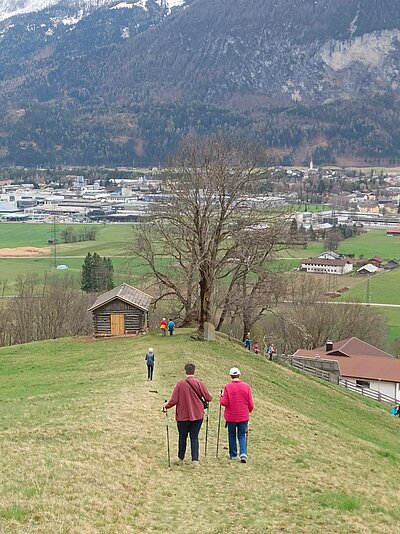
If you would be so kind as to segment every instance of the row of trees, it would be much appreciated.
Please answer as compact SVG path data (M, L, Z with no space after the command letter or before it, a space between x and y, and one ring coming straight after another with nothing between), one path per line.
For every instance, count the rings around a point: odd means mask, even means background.
M79 241L79 242L88 241L93 241L96 239L97 229L93 227L85 227L76 232L74 228L70 227L63 229L61 233L61 237L64 243L71 243Z
M73 278L67 275L62 277L52 277L46 276L40 279L36 276L29 276L18 281L16 288L16 296L3 300L0 309L0 346L17 344L40 340L51 339L70 336L86 335L92 332L91 316L86 312L93 302L93 296L83 295L76 291L76 284Z

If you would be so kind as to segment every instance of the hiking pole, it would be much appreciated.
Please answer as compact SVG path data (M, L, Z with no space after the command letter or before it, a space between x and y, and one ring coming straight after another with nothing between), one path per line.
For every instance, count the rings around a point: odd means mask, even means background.
M218 427L217 438L216 457L217 458L218 458L219 448L220 427L221 423L221 416L222 406L220 403L219 410ZM222 389L220 392L221 396L222 394Z
M171 467L170 458L170 447L169 432L168 417L168 413L164 406L163 411L165 411L166 419L166 428L167 446L167 453L168 463L168 467ZM166 398L165 403L167 403L167 399Z
M209 407L207 407L206 410L206 425L205 442L205 446L204 455L206 458L207 453L208 435L209 416Z

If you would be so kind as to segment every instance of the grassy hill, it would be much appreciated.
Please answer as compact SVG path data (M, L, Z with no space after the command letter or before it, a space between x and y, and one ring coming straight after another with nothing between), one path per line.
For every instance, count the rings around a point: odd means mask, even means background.
M208 344L192 340L187 330L170 339L150 334L139 338L96 341L89 339L52 341L0 349L0 533L195 533L350 533L393 533L398 529L400 506L398 502L398 472L400 460L399 420L391 417L387 408L328 384L311 379L249 353L223 340ZM236 364L242 369L243 379L252 383L256 406L251 422L248 465L232 464L227 458L225 428L221 429L220 459L215 459L218 401L211 403L208 457L201 456L201 470L193 471L190 466L168 468L166 458L165 416L160 409L181 374L182 365L189 359L198 364L198 376L204 378L215 399L226 381L228 368ZM154 346L156 357L155 379L152 383L146 382L144 355L149 346ZM171 452L175 457L177 434L170 412ZM201 435L201 454L204 449L204 429Z

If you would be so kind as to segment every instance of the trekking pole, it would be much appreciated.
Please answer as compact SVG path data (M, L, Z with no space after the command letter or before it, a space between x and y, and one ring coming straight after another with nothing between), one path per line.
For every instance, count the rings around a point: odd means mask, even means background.
M220 403L219 410L218 427L217 438L216 457L217 458L218 458L219 448L220 427L221 423L221 416L222 406ZM222 396L222 389L220 392Z
M206 425L205 442L205 446L204 455L206 458L207 453L208 435L209 416L209 407L207 407L206 412Z
M165 411L166 417L166 428L167 446L167 453L168 463L168 467L171 467L170 458L170 446L169 433L168 414L167 409L163 408L163 411ZM167 403L167 400L165 400L165 403Z

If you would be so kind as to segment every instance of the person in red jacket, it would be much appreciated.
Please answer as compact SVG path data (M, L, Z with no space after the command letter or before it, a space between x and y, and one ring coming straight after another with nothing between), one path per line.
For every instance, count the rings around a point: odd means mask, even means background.
M166 318L163 318L161 322L160 323L161 334L162 336L166 336L167 326Z
M188 435L190 434L192 463L192 467L199 467L199 442L198 437L203 420L204 414L204 401L210 402L212 397L203 382L194 377L195 367L194 363L187 363L184 368L186 375L186 379L178 382L174 389L170 400L164 406L165 410L176 406L176 411L175 416L177 423L179 437L178 444L178 456L174 463L182 466L185 455Z
M230 369L231 382L225 386L223 393L220 397L220 403L224 408L224 417L227 423L228 432L229 454L231 460L237 460L237 440L239 441L240 459L242 463L247 463L247 446L246 433L250 414L254 407L251 389L248 384L240 380L240 370L234 367Z

